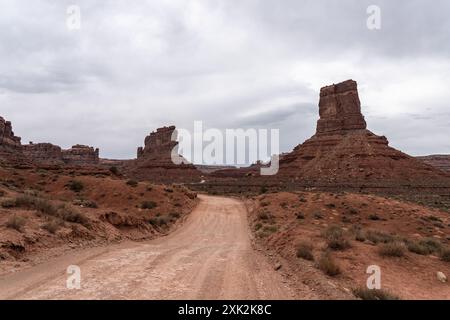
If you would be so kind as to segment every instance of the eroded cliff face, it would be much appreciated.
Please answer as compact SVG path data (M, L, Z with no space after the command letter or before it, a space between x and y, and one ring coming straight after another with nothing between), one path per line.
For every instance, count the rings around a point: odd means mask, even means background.
M417 159L438 169L450 173L450 155L431 155L429 156L424 156L416 157Z
M14 135L14 133L12 129L12 125L10 121L6 121L3 117L0 117L0 148L5 149L20 149L21 147L21 138Z

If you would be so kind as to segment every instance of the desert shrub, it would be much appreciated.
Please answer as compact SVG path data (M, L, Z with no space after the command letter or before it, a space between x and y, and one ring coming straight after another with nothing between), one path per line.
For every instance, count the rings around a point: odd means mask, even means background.
M15 215L13 215L8 219L6 223L6 227L9 228L14 229L20 232L22 232L23 228L24 227L26 223L26 219L23 217Z
M261 207L266 207L270 205L270 202L266 201L262 201L264 202L261 202Z
M380 220L380 217L376 214L370 214L369 216L369 220L376 221Z
M172 193L175 191L171 188L167 188L169 187L165 188L164 187L164 191L168 193Z
M138 182L134 180L129 180L125 183L128 185L132 187L136 187L138 186Z
M169 217L173 217L171 218L177 219L181 217L181 214L178 212L172 212L169 214L171 216Z
M296 254L298 258L301 258L306 260L313 261L314 259L313 252L312 254L313 246L310 242L303 241L297 244L297 249Z
M328 247L329 248L333 250L344 250L350 247L350 243L346 237L345 238L344 230L340 227L336 225L331 225L333 226L329 226L323 233L323 236L326 238Z
M384 232L380 231L372 230L368 230L364 232L365 236L366 239L376 244L381 243L390 243L394 241L395 240L393 236Z
M73 203L74 205L82 207L91 208L98 208L98 206L96 202L89 200L75 200Z
M109 168L109 171L114 175L119 175L119 171L117 167L115 166L113 166Z
M48 231L49 233L54 234L58 231L62 224L62 221L58 219L53 219L49 221L42 226L43 229Z
M11 208L16 207L16 203L15 199L8 198L1 200L1 206L6 209L7 208Z
M59 217L65 221L69 222L76 223L86 226L86 227L89 226L89 219L82 213L77 210L73 207L69 205L66 204L59 207L57 213Z
M318 262L317 267L326 274L330 276L336 276L340 274L341 270L339 266L334 260L329 252L327 251L322 254Z
M263 229L263 231L269 233L269 234L272 233L276 232L278 229L278 227L276 226L264 226Z
M399 242L394 242L390 243L386 243L380 246L378 250L378 252L381 256L386 257L403 257L405 253L405 248L403 244Z
M325 205L327 208L331 209L336 208L336 205L333 203L329 203Z
M444 248L446 249L442 249L440 256L441 260L446 262L450 262L450 248Z
M303 213L299 212L297 213L296 214L296 218L300 220L304 220L305 219L305 215Z
M419 241L406 241L406 244L409 251L420 255L428 255L433 253L437 253L441 252L442 248L442 244L438 241L434 239L430 238L426 238Z
M260 194L264 194L268 192L268 188L266 186L262 186L260 189L260 193L259 191Z
M380 289L379 289L358 288L353 290L354 295L359 298L363 300L399 300L399 298L384 290Z
M355 215L358 214L358 210L354 208L349 208L349 212L351 215Z
M82 191L84 188L84 186L82 182L77 180L73 180L69 182L68 186L70 190L77 193Z
M170 221L170 218L167 216L156 216L158 217L151 218L148 222L154 226L163 226L167 225Z
M255 231L257 231L261 229L263 225L261 223L257 223L256 225L255 223Z
M420 239L419 244L422 246L428 249L430 253L439 253L442 249L442 245L438 240L431 238L426 238L421 240Z
M141 208L144 209L153 209L157 207L157 203L153 201L145 201L141 203Z
M313 215L313 217L318 220L324 219L323 218L323 216L321 212L315 212Z
M270 213L266 212L259 212L258 215L258 219L265 220L269 220L271 217Z

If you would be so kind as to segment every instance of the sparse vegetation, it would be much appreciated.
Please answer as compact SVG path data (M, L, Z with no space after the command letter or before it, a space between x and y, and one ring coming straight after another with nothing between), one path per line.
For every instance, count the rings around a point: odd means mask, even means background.
M433 253L437 253L441 252L442 248L442 244L436 240L431 238L427 238L417 241L406 241L406 244L409 251L420 255L428 255Z
M138 186L138 182L134 180L131 180L131 179L126 182L127 185L132 187L136 187Z
M69 182L68 186L70 190L77 193L81 192L84 188L84 184L80 181L76 180L73 180Z
M372 242L376 244L381 243L390 243L394 241L395 240L393 236L387 233L381 231L373 230L366 230L368 231L364 231L364 236L367 240Z
M333 250L343 250L347 249L351 246L349 241L346 237L343 229L340 227L336 225L331 225L333 226L329 226L323 233L323 237L324 236L327 242L328 248L332 249Z
M446 248L442 250L440 257L442 261L446 262L450 262L450 248Z
M354 295L359 298L363 300L399 300L398 296L393 295L387 291L380 289L379 289L358 288L353 290Z
M306 260L313 261L314 260L314 256L312 252L313 248L313 245L309 242L303 241L297 244L297 250L296 254L298 258L301 258Z
M317 267L326 274L333 277L338 275L341 274L341 270L339 266L334 260L330 253L331 252L325 251L321 256L318 262Z
M393 242L391 243L387 243L383 244L379 247L378 252L381 256L386 257L403 257L405 253L405 247L403 243L397 242Z
M157 203L154 201L144 201L143 203L142 201L141 208L144 209L153 209L157 207Z
M119 176L119 171L117 167L115 166L113 166L109 168L109 170L112 174L117 176L118 174Z
M43 225L42 228L48 231L49 233L54 234L59 230L62 225L62 221L58 219L54 218L55 219L52 219Z
M382 219L376 214L370 214L368 218L370 219L368 220L377 221Z
M24 217L18 216L14 214L7 220L6 225L7 228L15 229L17 231L22 232L24 227L26 223L26 219Z
M64 220L68 222L77 223L87 227L90 225L89 220L86 216L77 210L73 207L69 205L66 204L59 207L57 212L59 217Z
M264 194L268 192L268 188L266 186L262 186L260 189L260 194Z
M15 199L10 198L6 198L1 201L1 206L6 209L16 207L16 203Z

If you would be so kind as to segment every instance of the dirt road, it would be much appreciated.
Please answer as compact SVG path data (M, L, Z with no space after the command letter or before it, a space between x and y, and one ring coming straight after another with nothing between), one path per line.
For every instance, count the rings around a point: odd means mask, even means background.
M0 278L0 299L290 299L295 298L293 291L283 281L282 277L262 255L251 248L250 238L245 207L240 201L228 198L200 196L201 202L188 218L184 225L168 236L146 243L130 243L105 249L89 249L76 255L66 256L21 272ZM69 290L66 286L66 268L70 265L79 265L81 272L81 289Z

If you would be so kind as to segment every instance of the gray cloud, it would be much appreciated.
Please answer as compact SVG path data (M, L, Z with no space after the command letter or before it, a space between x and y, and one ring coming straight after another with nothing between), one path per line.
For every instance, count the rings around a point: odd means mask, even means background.
M287 151L313 134L317 115L318 92L321 86L351 78L358 81L365 115L372 130L387 135L393 145L410 154L450 153L448 140L450 116L448 112L450 73L450 21L446 16L450 9L449 1L437 0L432 5L424 0L375 1L362 0L284 0L140 1L138 5L117 0L108 2L91 0L67 1L49 1L3 0L0 17L0 115L12 120L16 132L27 141L50 141L66 147L76 143L84 143L100 147L102 157L123 158L133 157L137 146L141 145L145 135L159 126L174 124L180 127L191 128L194 120L203 120L207 127L229 128L254 126L280 128L283 151ZM81 9L81 31L69 31L66 27L66 9L69 4L78 4ZM380 5L382 16L382 30L371 31L366 28L367 5Z

